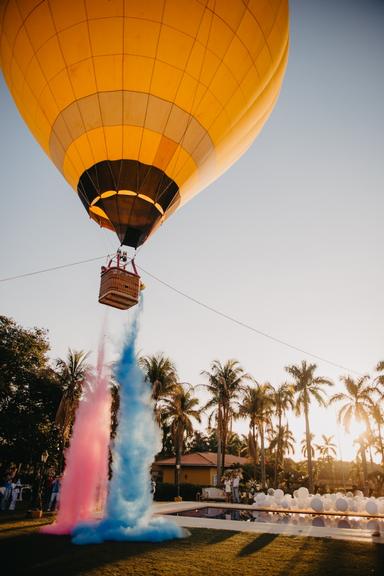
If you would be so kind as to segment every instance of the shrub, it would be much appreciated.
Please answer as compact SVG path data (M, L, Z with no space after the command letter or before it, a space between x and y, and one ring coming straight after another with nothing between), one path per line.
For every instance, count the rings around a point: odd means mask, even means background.
M172 483L157 483L155 493L155 501L172 501L177 495L177 486ZM202 491L202 485L197 485L185 483L181 483L180 486L180 495L184 500L191 501L195 501L197 493Z

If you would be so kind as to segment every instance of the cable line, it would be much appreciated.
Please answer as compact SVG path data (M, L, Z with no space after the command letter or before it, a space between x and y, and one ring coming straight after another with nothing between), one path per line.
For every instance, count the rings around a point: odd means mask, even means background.
M170 289L182 296L208 310L234 323L270 340L277 343L308 356L338 368L358 375L362 375L361 373L322 357L305 350L273 336L227 314L189 295L157 277L140 266L136 267L149 276Z
M136 265L138 269L169 289L196 304L215 314L232 322L267 339L322 362L345 371L361 376L361 373L345 366L332 361L303 349L288 342L273 336L252 326L205 303L176 288L153 274L142 267ZM71 267L104 259L109 257L109 254L97 257L78 261L31 272L4 278L0 278L0 282L5 282L40 274ZM128 261L132 260L129 257Z
M39 270L10 277L0 278L0 282L5 282L27 277L57 270L71 267L87 263L92 262L103 259L108 257L108 255L104 255L102 256L96 257L71 263L61 265Z

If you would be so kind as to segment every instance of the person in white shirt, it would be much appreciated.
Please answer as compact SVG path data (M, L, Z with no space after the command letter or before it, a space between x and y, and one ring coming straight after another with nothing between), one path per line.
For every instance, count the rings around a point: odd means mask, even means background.
M239 493L240 473L239 471L235 471L234 474L232 481L232 501L235 503L239 503L240 501Z
M227 476L223 478L224 484L224 490L225 492L226 502L230 503L231 501L232 485L232 481L230 477L228 476Z

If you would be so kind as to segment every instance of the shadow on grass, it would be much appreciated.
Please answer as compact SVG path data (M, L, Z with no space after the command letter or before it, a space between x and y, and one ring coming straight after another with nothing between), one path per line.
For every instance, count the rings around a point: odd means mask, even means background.
M239 552L238 556L241 557L247 556L258 551L268 545L275 540L279 536L276 534L271 534L265 533L258 536L252 541L248 544Z
M34 531L29 534L22 534L3 538L0 542L1 574L19 576L27 575L52 576L78 576L80 572L88 573L95 569L124 560L162 548L163 550L169 547L182 547L185 540L180 540L157 543L135 542L107 542L99 544L79 546L72 544L69 536L52 536L40 534Z
M361 576L364 574L375 576L382 576L384 573L384 544L359 543L342 541L328 541L327 546L323 546L322 553L318 555L317 561L312 569L311 576L333 576L337 573L338 576Z

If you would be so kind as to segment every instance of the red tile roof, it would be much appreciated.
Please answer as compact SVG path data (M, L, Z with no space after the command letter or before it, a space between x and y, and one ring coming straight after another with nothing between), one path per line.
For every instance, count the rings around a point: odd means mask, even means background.
M182 455L181 460L181 466L204 467L216 467L217 463L217 454L212 452L198 452ZM246 458L227 454L225 457L225 467L229 467L235 464L248 464L249 460ZM176 457L158 460L154 464L162 466L175 466L176 462Z

